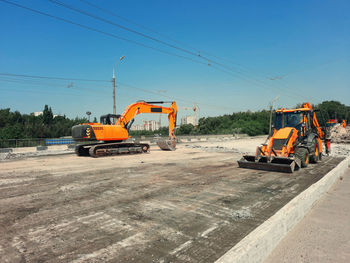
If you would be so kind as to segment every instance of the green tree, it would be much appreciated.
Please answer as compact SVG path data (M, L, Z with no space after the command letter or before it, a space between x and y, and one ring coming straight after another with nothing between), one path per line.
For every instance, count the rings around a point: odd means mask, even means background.
M180 135L188 135L192 133L194 129L194 126L191 124L184 124L180 126L177 130L177 134Z
M350 115L350 108L347 106L343 104L338 101L325 101L320 104L317 105L316 108L320 109L327 119L336 119L341 120L345 119L345 120L349 121Z
M43 112L43 123L47 125L50 125L52 123L53 119L53 115L51 107L49 109L48 105L45 105Z

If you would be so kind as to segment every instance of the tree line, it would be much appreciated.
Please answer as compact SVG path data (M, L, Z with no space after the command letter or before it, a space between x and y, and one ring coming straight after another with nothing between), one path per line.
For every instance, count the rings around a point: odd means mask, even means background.
M11 112L9 108L0 110L0 139L15 139L38 138L57 138L71 135L71 127L80 123L88 122L87 118L78 118L70 119L65 116L58 116L54 117L51 108L45 105L42 115L38 116L31 114L21 114L19 111ZM249 111L222 115L222 116L200 118L196 127L191 124L186 124L179 126L176 130L177 135L226 134L231 134L244 133L251 136L267 134L269 131L269 125L270 111L266 110L253 112ZM337 101L325 101L317 105L313 105L315 109L319 109L326 120L333 119L346 120L348 124L350 120L350 107L343 104ZM130 131L130 135L135 136L159 134L165 136L168 134L168 127L164 127L155 131ZM323 123L322 117L318 116L321 126Z
M87 118L80 118L70 119L65 116L58 116L54 117L52 111L51 107L45 106L42 115L38 116L34 116L34 114L21 114L19 111L11 112L9 108L5 109L0 109L0 139L12 139L47 138L56 138L71 135L71 130L72 126L80 123L87 122Z

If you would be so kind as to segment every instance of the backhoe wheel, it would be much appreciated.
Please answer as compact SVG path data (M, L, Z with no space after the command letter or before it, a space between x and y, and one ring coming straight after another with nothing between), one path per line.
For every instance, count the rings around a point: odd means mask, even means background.
M309 162L309 153L307 149L305 148L298 148L298 150L297 150L295 155L301 160L301 167L304 168L308 166Z
M320 155L318 143L314 138L312 146L313 147L313 151L314 151L312 155L310 155L310 162L313 163L317 163L320 159Z

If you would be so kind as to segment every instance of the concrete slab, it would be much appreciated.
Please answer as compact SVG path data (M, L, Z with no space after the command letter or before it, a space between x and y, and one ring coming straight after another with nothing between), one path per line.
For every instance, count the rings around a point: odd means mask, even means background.
M283 262L287 263L302 262L311 262L326 263L330 262L345 263L349 262L350 256L350 188L350 169L348 168L343 176L337 180L333 187L321 198L304 218L298 223L294 229L289 232L287 236L283 239L266 260L265 263L274 263Z
M258 227L232 248L215 263L240 262L244 263L255 262L263 262L278 244L287 234L308 212L311 208L330 188L336 180L344 174L350 163L350 156L348 158L342 161L337 167L330 171L322 178L294 198L275 214ZM329 159L324 161L325 162L329 162Z
M9 153L13 152L13 149L11 148L0 148L0 153Z

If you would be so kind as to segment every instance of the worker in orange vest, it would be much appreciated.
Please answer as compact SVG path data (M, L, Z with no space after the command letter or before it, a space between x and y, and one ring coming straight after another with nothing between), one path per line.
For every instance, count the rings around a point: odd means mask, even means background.
M345 129L346 127L346 123L344 119L342 122L342 125Z

